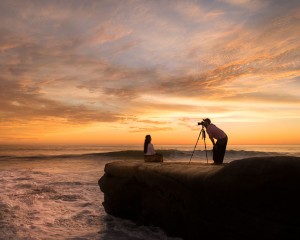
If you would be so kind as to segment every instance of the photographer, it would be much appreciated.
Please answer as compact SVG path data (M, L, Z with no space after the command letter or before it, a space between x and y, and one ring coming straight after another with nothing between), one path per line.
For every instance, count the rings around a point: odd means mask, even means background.
M228 142L228 138L224 131L223 131L217 127L213 124L212 125L210 119L207 118L202 120L204 121L201 123L206 129L207 134L208 134L211 141L213 145L213 158L214 164L222 164L226 150L227 142ZM215 139L217 140L215 143Z

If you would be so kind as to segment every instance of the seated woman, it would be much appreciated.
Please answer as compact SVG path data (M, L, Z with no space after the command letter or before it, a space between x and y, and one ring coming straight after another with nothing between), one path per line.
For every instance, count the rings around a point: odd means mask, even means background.
M147 162L163 162L163 157L162 155L155 152L153 144L151 143L151 139L152 140L150 135L146 135L144 145L144 161Z

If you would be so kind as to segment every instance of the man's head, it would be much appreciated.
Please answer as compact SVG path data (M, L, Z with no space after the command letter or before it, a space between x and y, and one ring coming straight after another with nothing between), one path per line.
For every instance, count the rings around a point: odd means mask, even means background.
M204 119L203 118L204 126L207 127L210 123L211 125L211 120L208 118Z

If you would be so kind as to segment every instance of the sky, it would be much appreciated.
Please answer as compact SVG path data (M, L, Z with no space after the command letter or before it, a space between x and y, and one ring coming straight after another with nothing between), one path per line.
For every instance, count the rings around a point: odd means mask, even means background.
M146 135L151 134L153 144L194 144L201 129L197 124L204 118L210 118L213 124L225 131L229 138L229 144L300 144L300 0L123 0L58 0L0 0L0 144L16 143L45 144L143 144Z

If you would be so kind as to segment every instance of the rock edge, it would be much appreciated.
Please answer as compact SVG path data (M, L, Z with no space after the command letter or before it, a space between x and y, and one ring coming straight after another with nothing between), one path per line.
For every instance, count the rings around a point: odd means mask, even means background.
M300 187L300 157L277 156L279 157L265 157L244 159L221 165L210 165L198 163L175 162L153 163L145 163L141 161L117 161L106 164L105 173L99 180L99 186L104 195L103 205L107 213L118 217L130 219L140 224L158 226L165 230L170 236L177 236L187 239L243 239L299 239L300 235L300 198L298 194Z

